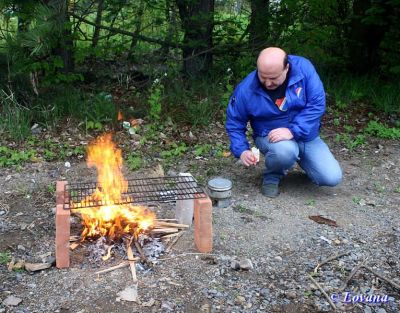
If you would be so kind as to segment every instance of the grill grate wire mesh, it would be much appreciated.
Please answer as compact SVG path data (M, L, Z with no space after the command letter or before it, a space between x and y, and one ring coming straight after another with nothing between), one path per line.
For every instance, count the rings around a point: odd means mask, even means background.
M82 183L70 183L65 186L65 197L64 209L77 208L75 209L103 206L104 205L120 205L132 203L170 202L178 200L201 198L207 197L202 187L198 186L197 181L191 176L167 176L162 177L135 179L128 179L128 190L121 195L121 199L113 199L107 202L100 200L94 200L90 197L98 188L101 192L102 187L101 183L96 182Z

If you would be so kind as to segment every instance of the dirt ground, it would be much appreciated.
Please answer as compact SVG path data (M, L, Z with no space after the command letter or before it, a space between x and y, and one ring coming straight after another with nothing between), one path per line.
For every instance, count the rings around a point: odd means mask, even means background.
M87 261L87 249L80 247L71 252L72 267L65 269L52 268L34 272L19 270L7 271L7 264L0 265L0 312L71 312L75 313L104 312L331 312L332 308L319 288L314 285L309 276L319 262L341 253L346 254L326 263L312 276L332 300L339 311L360 312L400 312L400 306L400 176L400 145L398 141L375 141L365 148L350 152L326 137L343 169L344 179L341 185L334 188L314 186L297 167L282 182L281 193L277 199L264 198L259 191L263 168L261 163L256 168L243 168L232 158L195 158L173 166L167 174L190 171L201 183L215 176L222 176L233 181L231 205L226 208L213 208L214 247L211 255L196 254L193 238L193 227L186 231L171 251L151 268L137 268L140 304L118 299L118 293L132 284L129 268L125 267L102 275L95 275L96 270L107 268L117 263L116 257L96 265ZM0 253L8 251L14 259L29 262L54 262L55 215L54 183L58 180L75 181L81 179L95 180L95 172L87 169L83 160L73 160L69 169L63 163L40 162L26 165L18 172L13 169L0 169ZM337 222L338 227L317 223L310 219L310 215L321 215ZM380 278L361 266L347 284L343 285L352 270L362 263L385 278ZM174 207L170 205L157 212L163 218L174 217ZM237 268L238 261L245 262L250 269ZM126 177L133 177L137 174L125 170Z

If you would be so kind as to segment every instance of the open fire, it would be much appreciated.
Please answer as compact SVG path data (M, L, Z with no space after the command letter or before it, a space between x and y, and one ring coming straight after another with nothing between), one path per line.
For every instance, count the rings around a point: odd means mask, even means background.
M96 167L98 174L96 190L82 200L80 204L76 204L72 203L71 208L73 212L80 214L84 228L81 235L82 241L86 238L93 238L106 237L111 240L117 240L126 234L130 234L137 238L139 234L151 230L155 223L155 214L147 207L135 205L126 202L133 202L128 196L124 196L128 189L128 183L124 178L121 170L123 161L121 150L116 147L112 140L111 134L105 134L97 139L89 145L88 150L87 163L88 167ZM94 207L85 207L81 204L89 201L101 202L102 205ZM124 202L124 204L118 204Z

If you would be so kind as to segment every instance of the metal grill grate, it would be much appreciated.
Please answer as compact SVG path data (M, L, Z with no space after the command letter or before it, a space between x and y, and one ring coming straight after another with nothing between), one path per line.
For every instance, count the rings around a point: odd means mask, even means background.
M77 208L83 208L94 207L113 204L118 205L133 203L167 202L179 200L201 198L207 197L202 187L198 186L196 180L191 176L171 176L165 177L138 179L132 179L128 180L128 191L122 194L121 198L107 202L100 200L94 200L89 198L97 189L101 190L101 183L72 183L65 186L65 200L64 209Z

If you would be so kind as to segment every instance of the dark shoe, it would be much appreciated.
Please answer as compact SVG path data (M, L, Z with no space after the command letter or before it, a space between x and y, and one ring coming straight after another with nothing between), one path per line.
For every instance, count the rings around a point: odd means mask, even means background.
M276 184L266 183L268 184L263 184L261 189L261 193L265 196L270 198L274 198L278 196L279 192L279 188L277 184Z

